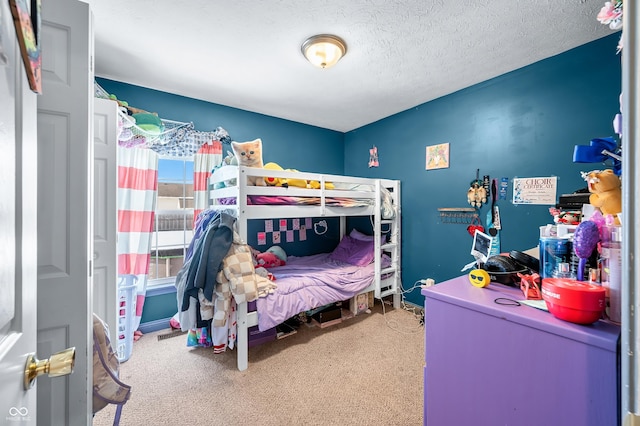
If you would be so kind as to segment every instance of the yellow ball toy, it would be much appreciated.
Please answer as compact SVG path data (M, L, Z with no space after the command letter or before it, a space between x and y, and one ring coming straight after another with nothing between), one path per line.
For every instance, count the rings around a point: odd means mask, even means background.
M469 274L469 280L471 284L475 287L482 288L487 287L490 283L490 279L489 275L487 271L483 269L473 269Z

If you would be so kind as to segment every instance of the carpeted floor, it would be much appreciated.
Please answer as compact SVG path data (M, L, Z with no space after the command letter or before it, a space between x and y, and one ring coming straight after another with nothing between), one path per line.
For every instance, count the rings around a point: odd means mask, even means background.
M236 350L217 355L209 348L190 348L186 346L186 334L169 336L170 330L147 334L134 344L133 356L121 366L120 380L132 386L132 396L122 410L121 425L289 425L422 425L423 418L424 329L413 314L404 310L383 309L379 302L370 314L363 314L324 329L301 325L296 334L249 349L249 368L241 373L236 368ZM108 406L95 415L93 425L100 426L113 424L114 406Z

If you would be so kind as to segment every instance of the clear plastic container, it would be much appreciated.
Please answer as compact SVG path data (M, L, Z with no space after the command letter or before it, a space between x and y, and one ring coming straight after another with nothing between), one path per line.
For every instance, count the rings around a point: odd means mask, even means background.
M571 270L571 266L569 263L563 262L557 264L556 268L552 274L554 278L567 278L574 279L576 278L576 274Z
M124 362L128 360L132 354L134 329L133 330L136 308L136 299L137 287L135 284L138 278L134 275L125 275L120 277L118 292L117 336L116 347L116 351L117 357L120 362Z
M601 258L600 262L601 278L601 282L606 291L607 308L606 311L608 317L611 321L621 323L621 281L622 267L621 244L622 237L620 226L608 226L604 234L601 244Z
M561 272L559 268L567 268L563 265L568 265L570 273L563 278L575 278L576 267L573 265L577 264L577 258L573 252L573 248L572 241L568 238L544 237L539 239L539 255L540 269L539 273L541 278L561 277L557 273L567 273L564 269Z

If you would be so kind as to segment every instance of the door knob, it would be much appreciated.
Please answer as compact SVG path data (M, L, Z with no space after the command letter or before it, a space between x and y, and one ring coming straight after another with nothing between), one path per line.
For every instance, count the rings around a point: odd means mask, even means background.
M24 381L24 389L27 390L32 387L37 377L43 374L48 374L50 378L59 376L68 375L72 373L75 361L75 347L71 347L60 352L54 354L48 359L38 360L33 353L28 356L25 368Z

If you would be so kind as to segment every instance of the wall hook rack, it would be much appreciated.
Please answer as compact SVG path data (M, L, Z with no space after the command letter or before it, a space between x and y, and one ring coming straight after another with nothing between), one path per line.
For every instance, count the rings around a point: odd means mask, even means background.
M474 219L479 217L476 209L467 207L461 208L438 208L440 219L443 224L462 224L467 225L473 223Z

